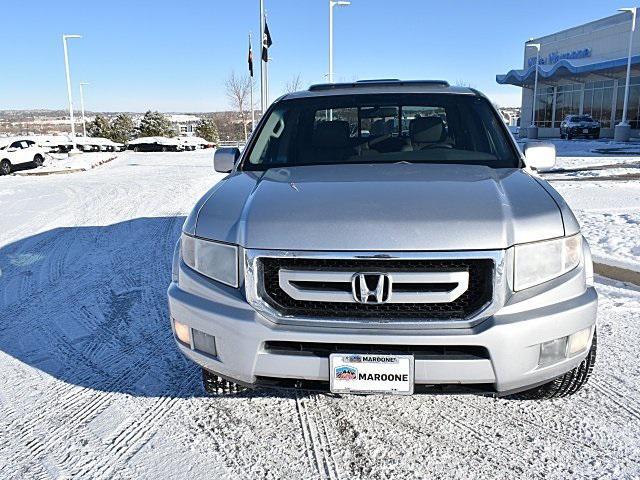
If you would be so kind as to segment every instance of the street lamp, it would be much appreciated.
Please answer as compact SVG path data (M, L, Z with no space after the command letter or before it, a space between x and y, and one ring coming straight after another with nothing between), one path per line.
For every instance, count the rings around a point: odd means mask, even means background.
M84 100L83 87L89 85L89 83L85 82L81 82L79 83L80 89L81 113L82 115L83 132L83 135L86 139L87 135L86 128L85 115Z
M631 128L627 120L628 99L629 95L631 66L632 45L636 24L637 8L622 8L617 11L631 13L632 17L631 28L629 36L628 54L624 100L622 118L620 123L615 127L614 136L614 140L626 142L630 140Z
M328 77L329 83L333 83L333 8L336 6L349 6L351 1L345 1L329 0L329 68Z
M71 134L72 150L76 151L75 129L73 107L72 94L70 73L68 56L67 39L82 38L80 35L73 35L63 34L62 37L63 43L66 77L68 98L69 108L71 127Z
M541 44L537 43L529 43L524 46L526 47L531 47L536 49L535 73L534 88L533 98L532 105L532 114L531 123L527 134L527 138L534 139L538 138L538 129L535 123L536 115L536 105L537 89L538 77L539 61Z

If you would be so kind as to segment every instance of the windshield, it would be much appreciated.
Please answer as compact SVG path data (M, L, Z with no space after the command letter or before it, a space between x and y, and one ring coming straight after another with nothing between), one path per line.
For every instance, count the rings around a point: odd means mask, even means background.
M277 105L262 124L261 130L242 166L246 170L262 170L274 167L351 163L394 163L398 162L472 164L498 168L519 167L519 156L507 137L506 129L486 99L477 96L453 94L380 94L374 95L333 96L288 100Z
M571 117L570 121L575 122L593 122L593 120L590 116L584 115L582 116L575 116Z

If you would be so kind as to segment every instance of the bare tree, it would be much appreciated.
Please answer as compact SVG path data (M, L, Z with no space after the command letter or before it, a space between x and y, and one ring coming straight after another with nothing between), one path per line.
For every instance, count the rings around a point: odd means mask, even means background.
M302 87L302 83L300 74L298 74L293 77L286 83L285 88L286 93L292 93L297 91L301 89Z
M461 79L459 79L455 81L454 86L461 87L471 88L475 88L475 85L468 81Z
M239 112L239 118L243 125L245 142L247 139L247 120L246 116L247 112L247 106L250 110L251 106L249 103L250 91L252 84L252 78L246 75L242 76L237 76L233 70L225 83L226 92L233 109Z

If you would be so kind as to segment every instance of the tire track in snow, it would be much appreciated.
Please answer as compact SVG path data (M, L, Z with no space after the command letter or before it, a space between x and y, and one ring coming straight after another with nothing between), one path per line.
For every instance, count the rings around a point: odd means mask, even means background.
M146 410L141 414L128 418L126 425L122 425L118 432L114 433L106 442L108 447L106 452L101 452L101 461L89 464L85 470L80 472L80 476L85 476L89 478L112 478L116 469L123 467L156 433L157 427L165 417L175 408L180 399L169 397L161 397L152 404L147 406Z
M337 467L333 450L329 439L325 422L321 412L316 394L311 394L305 398L300 392L296 392L295 400L296 399L298 418L300 423L308 453L311 467L315 468L321 478L332 480L339 480L340 476ZM310 412L307 403L311 400L315 405L317 409L314 413ZM316 411L320 421L318 422L316 418Z
M598 380L592 379L593 383L593 387L605 396L609 400L613 403L620 409L627 413L631 417L633 421L640 421L640 409L630 404L626 404L621 401L621 399L628 400L630 399L621 395L616 391L614 387L604 380ZM635 402L628 402L633 403L638 404Z
M224 435L220 430L207 423L218 416L214 415L207 415L206 411L210 408L220 411L220 406L210 403L211 404L203 403L204 412L200 412L188 410L185 415L188 420L190 427L189 434L192 439L193 443L199 443L200 438L197 434L204 434L207 441L212 443L215 451L220 455L222 464L227 468L229 468L242 478L251 478L248 474L254 465L245 461L243 457L239 456L236 452L230 450L228 444L223 441ZM215 398L211 396L211 401Z
M615 457L599 446L589 443L579 441L568 435L556 429L552 429L545 425L532 420L523 415L519 412L516 418L500 409L494 409L491 416L498 418L503 422L517 428L522 423L526 423L529 427L538 431L540 436L544 436L551 437L560 442L582 449L587 449L593 451L595 455L606 457L615 460ZM480 407L473 402L464 402L458 398L453 397L452 400L459 404L469 407L477 411L481 417L485 412Z

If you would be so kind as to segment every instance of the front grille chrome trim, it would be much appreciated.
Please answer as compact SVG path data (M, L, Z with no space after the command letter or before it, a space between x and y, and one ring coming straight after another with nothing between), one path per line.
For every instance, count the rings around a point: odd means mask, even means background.
M385 274L391 282L392 290L396 285L409 284L455 284L454 288L447 291L400 291L390 290L389 299L384 303L447 303L452 302L458 298L467 290L469 283L469 273L465 271L456 271L446 272L392 272ZM335 302L356 303L355 293L338 290L305 288L296 284L308 282L315 282L345 284L351 285L356 275L365 272L353 271L320 271L280 269L279 274L279 285L289 296L297 300L323 302Z
M459 329L474 327L491 316L504 306L510 289L508 279L512 272L510 265L513 250L422 252L362 252L267 250L257 249L244 249L245 294L248 302L256 310L270 323L303 327L326 327L335 328L409 330ZM493 296L489 302L468 318L451 320L397 319L367 317L341 318L313 317L299 317L283 314L264 300L264 287L261 281L262 275L260 258L265 258L381 260L447 260L470 259L491 259L494 264L492 283L493 287Z

